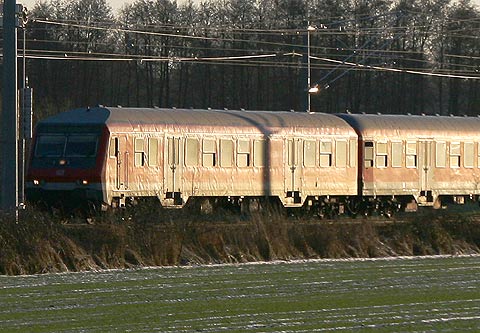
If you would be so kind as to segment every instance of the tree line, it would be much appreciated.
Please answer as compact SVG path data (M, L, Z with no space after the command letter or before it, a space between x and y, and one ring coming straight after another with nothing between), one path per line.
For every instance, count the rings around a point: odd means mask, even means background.
M27 74L30 86L34 88L37 117L75 107L100 104L125 106L275 110L306 111L307 77L310 73L312 85L318 85L319 92L311 97L311 110L330 113L344 112L478 115L480 109L480 10L468 0L314 0L210 0L180 4L173 0L136 0L115 14L104 0L46 0L30 10L26 33Z

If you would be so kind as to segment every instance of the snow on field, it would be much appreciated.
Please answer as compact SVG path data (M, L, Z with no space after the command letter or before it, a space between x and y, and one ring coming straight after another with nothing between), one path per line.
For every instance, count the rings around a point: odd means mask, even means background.
M437 256L388 259L330 260L296 261L248 264L172 267L10 277L0 276L0 331L117 331L207 332L232 331L264 332L268 331L297 332L346 331L365 329L385 331L419 331L471 332L480 331L480 256Z

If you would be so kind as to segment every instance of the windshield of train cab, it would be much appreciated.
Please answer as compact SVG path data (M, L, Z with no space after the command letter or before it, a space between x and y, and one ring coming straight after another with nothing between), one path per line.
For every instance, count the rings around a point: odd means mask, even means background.
M81 157L95 157L97 151L98 139L98 135L92 134L39 134L35 150L35 157L72 157L76 158Z
M96 131L79 133L64 131L51 131L47 132L38 132L36 142L33 152L32 166L37 167L46 167L59 166L70 167L89 168L94 167L98 150L100 134Z

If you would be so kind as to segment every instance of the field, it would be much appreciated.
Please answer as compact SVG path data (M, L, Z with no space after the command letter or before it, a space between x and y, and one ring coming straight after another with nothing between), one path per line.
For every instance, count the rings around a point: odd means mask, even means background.
M38 275L10 277L0 275L0 332L104 332L109 331L154 332L216 332L220 331L279 332L349 331L362 330L380 332L418 331L471 332L480 331L480 256L449 257L451 256L394 259L297 261L254 264L172 267L146 269Z

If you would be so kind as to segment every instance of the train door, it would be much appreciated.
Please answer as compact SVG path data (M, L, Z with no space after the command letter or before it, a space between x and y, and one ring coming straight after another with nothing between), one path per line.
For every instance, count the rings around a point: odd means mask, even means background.
M302 150L303 144L301 139L293 138L285 141L286 146L284 151L286 155L285 172L285 190L287 198L293 198L293 204L301 204L302 178L303 171L302 154Z
M419 142L419 173L420 179L419 186L420 184L421 195L426 202L431 202L433 198L432 197L432 190L434 169L433 160L433 146L434 142L431 140L423 140Z
M181 194L182 190L182 169L181 165L182 157L181 155L183 150L181 149L181 145L182 141L180 137L173 137L167 137L166 143L167 143L165 170L165 179L164 179L166 194L166 199L174 199L174 204L178 205L182 203Z
M128 173L129 153L127 147L127 139L125 135L119 135L111 138L111 146L110 151L111 156L115 158L115 189L120 191L128 189Z

